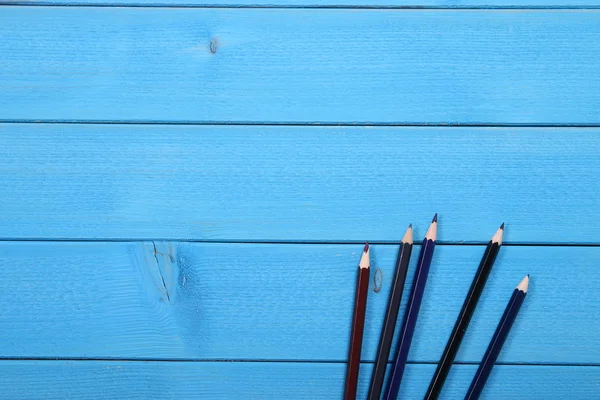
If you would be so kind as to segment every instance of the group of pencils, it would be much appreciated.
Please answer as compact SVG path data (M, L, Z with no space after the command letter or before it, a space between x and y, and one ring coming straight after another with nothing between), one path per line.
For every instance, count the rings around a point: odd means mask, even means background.
M437 237L437 213L431 222L421 246L410 294L397 341L397 352L392 365L387 386L383 398L387 400L396 399L399 391L434 251ZM488 243L476 273L425 396L426 400L438 398L485 285L502 243L504 225L503 223ZM380 400L382 392L387 365L394 337L394 333L413 244L413 236L412 225L410 225L401 241L396 265L367 398L371 400ZM344 396L345 400L356 399L362 341L368 293L370 269L369 244L366 243L359 264L347 370ZM464 399L478 399L526 295L529 281L529 274L518 285L512 295Z

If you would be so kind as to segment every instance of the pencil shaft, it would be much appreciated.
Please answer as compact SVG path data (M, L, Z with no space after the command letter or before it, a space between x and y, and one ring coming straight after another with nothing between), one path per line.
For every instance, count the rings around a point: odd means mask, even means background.
M422 245L419 257L409 300L401 329L399 335L399 343L396 356L393 365L387 390L383 399L392 400L397 398L411 343L420 307L435 246L435 241L425 239Z
M356 396L362 344L367 300L369 280L369 272L370 268L359 268L358 275L355 299L355 303L350 343L349 357L347 369L345 391L344 400L354 400Z
M410 257L413 245L410 243L401 243L395 271L383 325L369 389L368 396L368 400L379 400L381 393L387 365L391 348L396 323L404 287Z
M515 289L512 295L494 334L464 399L467 400L473 400L478 399L482 391L501 350L504 343L513 324L526 295L522 290Z
M464 336L478 302L495 260L500 248L499 243L490 241L487 246L481 261L452 331L449 338L444 351L429 386L424 399L431 400L438 398Z

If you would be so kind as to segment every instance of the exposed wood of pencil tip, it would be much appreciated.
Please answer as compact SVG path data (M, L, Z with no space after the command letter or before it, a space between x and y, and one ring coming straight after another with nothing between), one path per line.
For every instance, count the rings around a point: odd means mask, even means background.
M370 266L370 253L369 245L368 241L365 245L359 264L359 268L369 268Z
M528 273L518 285L516 288L517 289L524 292L525 293L527 293L529 282L529 275Z
M425 236L425 239L435 241L437 236L437 213L436 213L429 227Z
M502 224L498 230L496 232L491 239L492 244L493 243L498 243L500 246L502 243L503 236L504 230L504 223L502 223Z
M412 224L410 224L405 233L401 241L403 243L413 244L413 233Z

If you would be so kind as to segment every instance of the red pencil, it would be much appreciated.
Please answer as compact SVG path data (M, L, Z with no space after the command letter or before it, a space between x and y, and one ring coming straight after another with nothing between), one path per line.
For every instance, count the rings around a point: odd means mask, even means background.
M360 362L364 325L368 292L370 269L369 244L366 243L359 263L357 284L356 289L354 311L350 342L349 358L347 368L345 389L344 400L355 400L356 396Z

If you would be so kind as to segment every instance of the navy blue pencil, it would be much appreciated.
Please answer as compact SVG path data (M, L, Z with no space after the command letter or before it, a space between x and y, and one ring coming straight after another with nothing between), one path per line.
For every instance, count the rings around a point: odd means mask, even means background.
M496 361L527 293L529 281L529 274L518 284L511 297L490 343L482 360L465 397L465 400L474 400L479 398L487 380Z
M384 400L393 400L397 398L411 343L420 307L435 246L437 231L437 215L436 213L422 243L420 254L418 259L411 291L399 336L399 342L396 357L394 362L392 368L387 390L384 396Z

